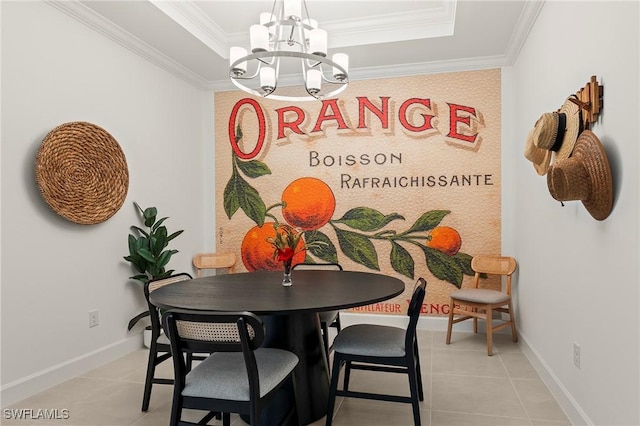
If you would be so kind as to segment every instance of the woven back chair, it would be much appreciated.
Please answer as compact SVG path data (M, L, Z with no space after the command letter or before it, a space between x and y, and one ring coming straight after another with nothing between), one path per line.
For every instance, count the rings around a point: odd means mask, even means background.
M450 294L450 308L446 340L446 344L450 344L453 324L469 319L473 319L474 334L478 331L478 319L486 320L487 349L488 355L492 356L492 347L493 333L507 327L511 327L512 337L513 342L517 342L517 334L511 295L512 275L518 266L516 261L513 257L478 255L472 259L471 266L475 273L472 288L456 290ZM504 291L479 288L479 282L481 274L496 275L506 278ZM508 314L508 320L494 326L492 320L494 310Z
M173 283L192 279L191 275L187 273L179 273L166 278L157 279L148 281L144 287L144 293L148 306L152 332L145 383L142 406L142 411L148 411L151 396L152 384L173 384L173 379L167 378L155 378L155 372L156 366L170 358L171 358L170 343L166 335L162 333L160 314L158 308L151 303L149 299L149 294L162 287ZM189 353L189 365L193 356Z
M202 277L202 271L206 269L222 269L226 268L228 273L232 273L233 268L237 260L235 253L227 252L223 252L219 253L199 253L193 256L193 264L196 269L196 277Z
M260 347L264 340L266 330L260 317L248 312L223 312L171 310L162 316L174 353L189 352L206 352L212 354L188 372L183 357L174 357L174 388L170 426L193 424L181 420L183 408L208 411L199 424L204 424L218 412L223 413L223 424L230 425L230 412L249 416L250 425L259 425L261 411L291 377L292 373L298 362L298 356L286 350ZM297 422L295 406L293 403L286 419Z
M322 332L323 342L328 365L330 365L329 356L332 348L329 342L329 327L336 328L339 333L341 329L339 311L335 310L336 311L325 311L319 312L319 316ZM293 266L292 270L327 270L342 271L343 269L341 265L337 263L300 263Z
M358 324L345 327L337 336L334 341L334 354L328 408L326 419L327 426L332 424L336 396L408 403L412 405L414 424L420 426L420 415L419 402L424 399L416 329L426 291L426 282L423 278L419 278L414 288L408 311L409 322L406 328L390 326L366 324ZM350 373L352 369L408 374L410 397L403 396L349 390ZM343 390L337 390L341 364L345 366Z

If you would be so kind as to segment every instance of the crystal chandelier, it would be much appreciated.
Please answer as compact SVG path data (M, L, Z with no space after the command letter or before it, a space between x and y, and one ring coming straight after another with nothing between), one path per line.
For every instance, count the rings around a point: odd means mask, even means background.
M334 96L344 90L348 83L348 55L336 52L330 59L327 54L327 32L319 28L316 20L310 19L305 0L275 0L271 12L260 14L260 24L250 26L250 52L241 47L230 47L230 78L234 85L243 90L254 95L274 99L290 101L302 101L320 99ZM297 88L283 84L279 87L280 71L286 67L291 67L292 62L296 66L301 66L302 80ZM299 86L304 85L304 90Z

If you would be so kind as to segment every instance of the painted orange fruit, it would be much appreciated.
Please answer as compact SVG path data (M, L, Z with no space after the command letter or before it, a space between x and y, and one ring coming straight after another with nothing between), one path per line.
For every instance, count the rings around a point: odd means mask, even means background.
M282 213L286 222L292 226L305 230L315 230L320 228L329 222L335 210L336 204L335 198L331 189L326 183L319 179L311 177L303 177L295 180L286 187L282 194L282 201L284 205L282 209Z
M274 222L265 222L262 227L256 226L252 227L245 235L241 244L241 257L244 265L249 272L264 270L278 271L283 269L283 263L273 258L274 248L271 244L267 242L267 238L275 236ZM305 251L300 251L294 255L292 265L304 262L305 256ZM304 242L301 238L298 248L304 247Z
M431 231L427 237L427 241L426 245L431 248L438 250L450 256L455 255L460 250L461 244L461 238L458 232L454 228L443 226L438 226L431 230Z

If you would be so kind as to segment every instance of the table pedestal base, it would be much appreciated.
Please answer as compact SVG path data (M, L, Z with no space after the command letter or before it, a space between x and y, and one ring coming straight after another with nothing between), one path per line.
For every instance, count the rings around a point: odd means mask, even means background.
M295 313L286 315L262 316L267 328L266 346L289 350L298 356L299 362L294 372L293 378L296 407L300 424L304 425L312 423L326 416L329 391L329 375L321 333L320 323L317 313Z

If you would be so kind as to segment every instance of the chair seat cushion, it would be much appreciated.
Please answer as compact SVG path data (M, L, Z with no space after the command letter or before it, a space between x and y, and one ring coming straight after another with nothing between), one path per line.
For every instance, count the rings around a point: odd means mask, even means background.
M339 311L323 311L325 312L320 312L319 315L320 322L325 323L328 325L332 324L336 319L339 313Z
M244 358L242 352L218 352L212 354L196 366L187 374L182 395L186 396L241 401L250 401L249 386ZM254 351L258 372L260 387L260 397L265 395L280 384L295 367L298 362L298 357L289 351L272 348L260 348Z
M349 326L340 331L333 342L333 348L335 352L346 354L357 355L383 357L405 357L405 340L406 330L397 327L367 324L358 324Z
M488 304L492 304L506 302L509 300L509 296L505 293L499 291L486 289L477 289L464 289L453 291L450 295L451 298L455 300Z

